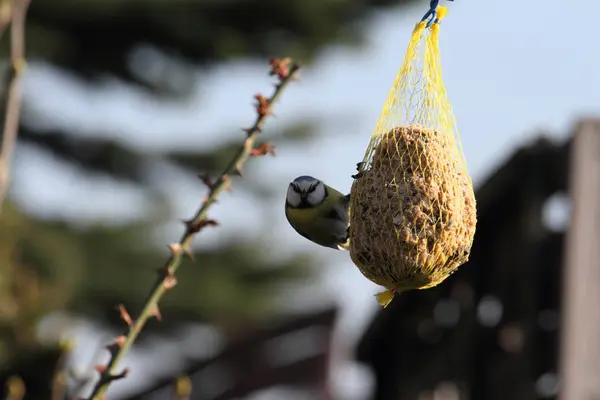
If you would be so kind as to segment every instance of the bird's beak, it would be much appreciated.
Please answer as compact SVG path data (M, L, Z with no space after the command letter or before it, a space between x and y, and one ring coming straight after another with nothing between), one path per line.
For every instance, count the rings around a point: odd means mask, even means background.
M301 200L300 204L303 206L308 206L309 204L307 200L307 194L305 193L301 193L300 198L301 196Z

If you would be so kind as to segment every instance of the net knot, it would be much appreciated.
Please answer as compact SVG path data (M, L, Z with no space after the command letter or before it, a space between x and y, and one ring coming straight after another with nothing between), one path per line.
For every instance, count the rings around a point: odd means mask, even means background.
M430 8L421 19L421 22L428 20L426 27L428 28L435 23L439 23L441 19L445 16L447 10L441 6L438 11L439 0L430 0ZM450 1L455 1L453 0L447 0Z

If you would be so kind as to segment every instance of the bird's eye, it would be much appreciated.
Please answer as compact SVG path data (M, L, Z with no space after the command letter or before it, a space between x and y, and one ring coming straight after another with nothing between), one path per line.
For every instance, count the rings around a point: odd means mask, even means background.
M315 191L316 187L316 185L312 186L308 189L309 194L310 193L311 193Z
M292 185L292 189L295 191L293 192L300 193L300 190L298 186L294 185Z

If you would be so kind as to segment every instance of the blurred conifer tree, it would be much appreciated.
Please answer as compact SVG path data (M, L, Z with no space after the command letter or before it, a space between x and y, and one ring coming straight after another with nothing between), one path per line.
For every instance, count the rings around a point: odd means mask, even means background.
M272 56L291 56L306 64L330 44L361 45L362 23L374 12L393 6L410 4L412 0L32 0L27 21L27 56L31 66L38 62L48 63L92 83L111 77L146 90L148 95L160 98L186 95L186 89L204 68L242 59L266 60ZM82 228L71 221L49 220L24 212L19 205L8 201L0 215L0 384L15 372L23 374L28 388L26 399L49 399L49 383L59 351L39 346L34 327L40 317L55 309L67 309L98 320L121 325L113 306L123 302L135 315L155 276L151 273L166 259L167 249L140 233L149 231L166 220L159 210L141 222L116 225L96 224ZM198 263L182 269L178 286L164 298L161 310L167 323L149 323L150 330L175 328L178 322L204 320L217 324L232 335L249 326L277 309L272 288L283 282L308 277L310 258L294 257L275 263L261 256L260 231L252 238L232 239L217 248L196 253ZM223 134L231 140L215 150L166 151L161 154L151 154L105 137L102 133L82 136L76 129L62 131L30 121L38 117L30 110L23 115L18 150L34 147L95 176L102 176L136 185L152 193L157 183L148 177L148 164L166 161L179 166L182 174L213 173L220 171L241 139L235 134ZM294 140L309 140L316 121L308 121L301 125L287 127L274 140L279 144ZM158 55L167 61L161 74L149 75L146 67ZM269 197L268 188L244 184L244 189ZM1 56L6 59L9 41L7 32L0 45ZM174 86L169 78L172 73L185 79ZM21 166L36 162L33 157L21 158ZM169 215L169 220L187 216Z

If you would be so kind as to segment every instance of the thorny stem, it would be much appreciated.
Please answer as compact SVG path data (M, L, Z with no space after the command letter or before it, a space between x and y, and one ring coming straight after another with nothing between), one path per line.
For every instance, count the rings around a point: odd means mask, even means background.
M0 151L0 212L7 191L10 179L10 170L12 155L16 142L19 126L21 103L20 78L25 68L26 63L24 58L25 48L25 23L27 10L31 0L12 0L11 35L10 55L11 61L11 67L9 72L8 83L6 98L6 107L2 140Z
M107 365L97 368L101 375L88 400L103 399L111 381L124 377L127 370L120 374L116 374L116 368L128 352L149 318L153 316L161 317L158 311L158 304L164 293L174 286L176 282L174 275L179 267L184 256L191 256L190 245L195 235L206 226L217 225L216 221L207 219L207 212L223 191L229 189L231 175L241 175L243 166L249 157L253 155L262 155L272 152L272 148L262 145L255 148L255 141L262 129L274 103L278 100L286 86L296 77L299 66L288 59L281 60L273 59L271 63L271 75L277 75L279 80L271 97L267 99L259 95L255 96L258 103L257 108L257 117L253 126L245 131L247 135L245 140L233 158L215 182L211 182L206 178L202 178L209 188L209 193L192 219L185 222L185 232L178 243L170 245L171 255L166 263L152 289L140 314L135 320L131 319L123 307L120 307L122 317L129 326L126 336L120 336L113 345L108 347L111 353L110 359Z

